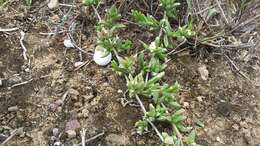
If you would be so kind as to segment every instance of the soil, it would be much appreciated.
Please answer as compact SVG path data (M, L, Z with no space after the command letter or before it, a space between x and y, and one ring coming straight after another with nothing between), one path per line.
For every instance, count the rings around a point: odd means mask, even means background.
M35 2L30 10L23 2L13 1L4 11L1 15L0 22L0 28L10 28L18 26L26 32L24 42L30 63L23 58L20 42L20 30L9 32L0 32L0 78L2 82L0 86L0 134L9 135L12 130L23 126L23 132L8 142L7 146L39 146L54 145L52 128L59 128L60 140L65 146L81 143L80 129L84 127L87 131L85 137L89 138L103 132L104 134L88 143L88 145L117 146L146 146L160 145L160 141L155 132L151 130L143 135L137 134L134 125L143 115L135 100L127 98L133 103L125 106L121 103L126 87L124 78L114 73L109 66L101 67L94 63L91 55L83 54L82 61L79 56L79 52L76 48L66 49L63 45L63 40L67 37L65 33L50 37L40 32L49 32L48 25L53 29L58 20L63 18L57 12L51 11L45 6L40 8L41 2ZM251 50L247 49L239 50L232 57L233 63L217 49L201 49L207 54L201 56L201 51L187 49L177 54L169 56L170 60L167 65L165 78L163 79L166 83L173 84L177 81L182 87L178 99L186 110L188 118L186 124L195 127L197 134L197 142L205 146L260 146L260 93L259 86L260 82L259 61L260 51L258 47ZM94 28L94 15L84 20L77 17L78 21L83 22L85 29L82 33L81 47L87 51L91 52L95 46L96 35ZM68 138L65 133L66 123L75 119L79 121L81 128L76 130L77 134L75 138ZM79 61L90 62L76 70L75 64ZM61 100L66 92L68 93L62 105L56 106L57 100ZM140 33L136 32L132 38L138 38ZM0 135L0 143L4 140L4 136ZM150 35L142 34L144 40ZM234 68L234 64L242 70L239 71ZM19 108L11 111L10 107L17 107ZM157 126L161 129L165 128L158 123ZM243 72L249 80L240 73ZM203 70L206 76L202 77ZM198 68L204 66L202 71ZM60 28L68 26L66 24ZM142 98L146 104L146 99Z

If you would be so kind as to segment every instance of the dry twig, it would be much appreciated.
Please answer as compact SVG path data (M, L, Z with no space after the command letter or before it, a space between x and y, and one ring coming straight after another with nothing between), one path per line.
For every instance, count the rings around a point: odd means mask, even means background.
M156 132L159 137L163 143L164 139L160 132L154 124L148 119L147 120L148 122ZM146 111L146 110L143 104L138 95L135 95L135 97L141 107L142 110L145 115Z
M19 128L18 128L12 131L10 136L1 143L0 146L5 146L8 142L9 141L16 135L22 133L23 131L23 127Z
M25 47L23 42L25 35L26 34L22 31L19 33L21 34L20 43L23 50L23 56L26 61L28 60L26 53L27 51L26 47Z
M14 27L16 28L0 28L0 32L9 32L18 30L20 28Z
M15 87L27 84L31 82L32 81L34 80L32 79L30 79L30 80L19 83L15 84L10 87L8 87L9 90Z
M87 143L91 141L96 139L101 136L104 135L104 132L102 132L98 134L86 140L85 139L85 143ZM80 144L76 145L77 146L83 146L83 143L78 143Z

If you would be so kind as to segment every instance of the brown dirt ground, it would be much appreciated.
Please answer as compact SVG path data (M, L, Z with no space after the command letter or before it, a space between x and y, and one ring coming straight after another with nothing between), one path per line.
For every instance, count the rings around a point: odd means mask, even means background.
M123 97L122 91L126 90L124 78L114 74L109 67L100 67L92 62L76 71L73 64L79 60L77 49L65 49L63 45L63 39L67 36L59 35L53 39L39 34L39 32L48 32L47 28L41 23L32 21L28 24L20 23L27 18L35 19L33 14L25 12L27 8L20 5L19 9L9 8L5 11L10 15L1 14L0 27L12 27L18 24L23 28L27 27L25 42L31 62L29 73L25 71L27 63L23 58L19 40L19 31L7 33L0 32L0 74L3 84L0 88L0 133L8 135L11 129L23 127L25 133L12 139L7 145L12 146L41 146L52 145L52 129L56 127L60 129L62 143L68 146L79 143L81 138L78 129L76 138L68 139L64 133L66 122L72 119L77 119L82 127L87 128L87 137L91 137L103 131L106 133L88 144L92 146L101 145L113 146L126 145L145 145L149 146L158 145L159 140L153 131L140 136L136 132L134 124L143 115L138 107L128 105L124 108L119 99ZM218 54L213 51L202 58L193 51L187 50L172 56L172 60L168 64L164 81L170 84L178 81L182 87L179 97L180 102L185 105L188 118L185 124L195 126L198 137L198 143L207 146L260 146L260 89L255 85L260 83L259 61L260 51L258 47L253 51L246 50L248 54L243 56L245 50L240 51L234 61L251 80L251 83L238 73L227 58ZM86 37L81 41L84 41L82 46L90 50L95 46L95 36L92 21L88 20L89 25L85 33ZM61 98L67 90L69 93L62 108L52 111L50 109L50 104ZM207 80L203 80L198 70L204 64L210 74ZM26 81L33 79L26 84L11 88L12 85ZM8 107L18 106L18 110L13 112L8 111ZM85 55L83 60L90 60L91 56ZM198 126L199 121L203 121L204 127ZM17 6L20 2L14 2L12 6ZM52 17L55 14L47 12ZM135 38L139 33L134 33ZM149 35L143 34L145 38ZM0 143L4 140L0 138ZM164 128L159 126L160 130Z

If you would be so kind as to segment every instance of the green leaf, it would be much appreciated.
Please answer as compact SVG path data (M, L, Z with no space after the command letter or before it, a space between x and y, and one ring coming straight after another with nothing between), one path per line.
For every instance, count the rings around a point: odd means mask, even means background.
M166 12L167 16L173 18L175 18L177 14L177 10L176 9L178 5L179 7L180 3L176 2L176 0L160 0L160 3L162 4L160 4Z
M143 132L148 130L148 122L144 120L140 120L135 123L135 127L137 127L137 133L142 134Z
M164 117L166 117L165 113L166 115L166 110L165 108L160 106L161 105L156 105L156 107L155 107L151 104L149 104L149 111L145 113L145 117L149 119L150 121L159 120L163 120L167 119Z
M186 127L180 123L174 125L176 125L176 126L180 131L185 133L190 131L192 128L193 127Z
M180 115L172 117L171 121L174 123L178 123L184 121L187 117L183 115Z
M143 52L139 54L138 57L138 64L142 72L143 71L145 73L149 71L149 66L147 62L144 57L144 53Z
M114 24L110 30L112 31L110 32L113 32L120 29L125 28L127 27L123 24Z
M156 20L153 16L149 15L145 16L144 14L139 11L135 10L134 11L133 9L131 14L137 23L142 26L150 28L151 30L154 29L158 29L160 25L159 21Z
M199 126L203 128L205 126L203 122L202 123L199 119L195 119L195 123Z
M101 1L99 0L83 0L83 2L82 0L83 4L90 6L92 5L96 5Z
M159 72L163 71L166 67L166 65L161 63L159 59L154 57L152 57L149 63L149 69L153 76L157 75Z
M167 35L164 35L163 39L164 37L163 41L164 39L164 46L167 48L169 46L169 42L168 37Z
M186 140L186 144L189 146L202 146L198 144L196 144L196 135L194 130L192 131L191 132L188 136Z
M147 85L153 84L160 80L165 74L166 73L163 72L159 73L155 76L149 80L148 79Z
M148 45L142 42L143 45L145 49L149 50L152 55L153 56L163 61L166 60L166 55L167 49L160 46L160 39L158 36L155 40Z

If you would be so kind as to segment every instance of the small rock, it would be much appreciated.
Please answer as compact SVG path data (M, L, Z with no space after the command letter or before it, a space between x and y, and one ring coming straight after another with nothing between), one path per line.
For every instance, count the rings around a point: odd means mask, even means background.
M48 4L48 7L51 9L57 8L59 5L59 4L58 0L50 0Z
M54 23L60 22L60 18L59 15L54 15L51 17L51 21Z
M59 99L57 100L56 100L54 104L56 104L58 106L64 105L62 104L64 103L63 100Z
M189 107L190 104L187 102L183 102L183 107L185 108Z
M54 143L54 146L61 146L61 142L59 141L58 141Z
M69 130L67 131L66 131L68 138L72 138L76 137L76 131L74 130Z
M83 118L83 113L78 113L77 116L77 118Z
M233 118L232 118L235 122L239 123L241 121L241 117L238 115L237 114L233 115Z
M76 90L72 88L69 89L69 94L78 96L80 93Z
M15 106L9 107L8 110L9 112L13 112L18 111L18 106L17 105Z
M120 89L116 92L120 94L124 92Z
M198 70L200 74L202 79L205 80L207 80L209 75L209 73L205 65L203 65L199 67Z
M82 107L82 103L80 102L75 102L74 105L77 109L78 108Z
M220 137L216 137L216 139L218 142L222 142L221 141Z
M62 107L60 106L58 107L57 108L57 112L62 112Z
M21 82L22 80L22 78L17 74L15 74L15 75L10 78L9 78L8 82L11 84L15 84Z
M205 98L203 96L199 96L197 97L196 97L199 102L203 102L203 98Z
M74 119L76 120L71 120L67 122L65 127L65 131L72 130L74 130L80 128L80 122L79 124L78 120Z
M105 82L102 84L102 86L107 87L109 86L109 83Z
M85 95L82 97L86 100L84 101L88 101L94 98L94 95L90 94L92 95Z
M52 133L53 131L53 136L58 136L59 132L59 129L57 128L53 128Z
M48 107L50 111L55 112L57 110L58 106L55 104L51 103L51 105L50 103Z
M247 129L248 127L248 126L247 122L243 121L241 121L240 124L240 126Z
M64 46L67 48L74 48L74 46L71 41L70 39L65 39L64 42Z
M26 67L25 72L30 72L30 70L31 69L27 68Z
M89 115L89 111L87 109L83 109L82 112L84 118L87 118Z
M128 137L124 135L110 134L105 138L105 139L107 143L106 145L129 145L130 143L130 141L129 137Z
M238 131L239 129L239 125L238 124L234 124L233 126L232 124L232 128L233 128Z
M50 140L52 141L56 141L58 138L54 136L51 136Z

